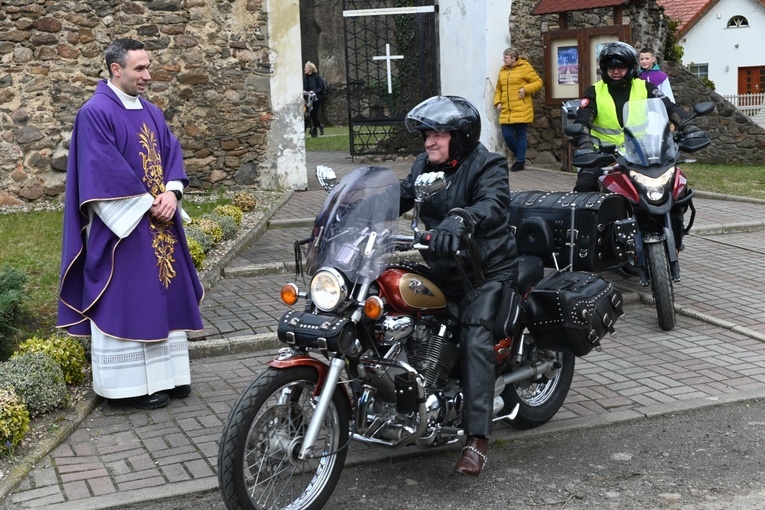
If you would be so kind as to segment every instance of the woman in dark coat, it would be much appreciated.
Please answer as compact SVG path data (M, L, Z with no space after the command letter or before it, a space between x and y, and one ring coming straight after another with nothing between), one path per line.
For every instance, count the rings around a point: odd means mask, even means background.
M324 135L324 128L319 119L319 109L325 98L327 93L325 81L318 72L316 67L311 61L305 63L303 81L304 95L310 118L310 133L312 137L317 137L317 127L320 134ZM316 96L310 97L311 92Z

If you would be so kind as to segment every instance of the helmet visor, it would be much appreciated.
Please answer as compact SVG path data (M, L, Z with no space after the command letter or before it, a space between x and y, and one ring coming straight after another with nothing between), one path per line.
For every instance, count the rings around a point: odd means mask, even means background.
M455 122L459 119L464 116L455 104L448 97L442 96L437 96L428 99L415 106L407 115L405 121L405 125L410 132L420 130L451 131L455 129Z

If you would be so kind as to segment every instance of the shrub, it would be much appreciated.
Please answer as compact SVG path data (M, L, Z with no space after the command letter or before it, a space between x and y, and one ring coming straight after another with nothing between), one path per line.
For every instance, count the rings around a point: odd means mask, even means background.
M203 268L206 257L205 253L201 245L197 240L193 238L188 238L188 246L192 259L194 265L197 270L201 270Z
M185 228L185 232L189 243L193 240L197 243L202 250L202 254L208 252L214 245L212 238L206 233L202 229L192 225Z
M23 439L29 428L29 424L30 420L29 413L23 402L12 389L0 389L0 452L7 453L12 453L14 447L18 445Z
M234 194L232 201L234 206L238 207L241 211L246 212L252 211L256 207L257 203L256 199L255 194L249 191L239 191Z
M213 211L216 215L217 214L224 216L229 216L234 219L236 225L240 225L243 217L243 210L235 205L219 205L214 208Z
M192 226L193 226L201 230L209 236L212 240L214 245L220 242L223 238L223 231L219 224L209 219L201 218L202 217L193 219Z
M67 336L54 335L44 339L33 337L29 338L20 345L17 352L14 356L27 352L43 352L51 356L60 366L63 372L65 380L67 384L79 384L83 382L84 378L84 374L83 369L86 362L83 346L75 339Z
M231 216L227 216L214 213L206 214L201 217L212 220L219 224L223 232L223 239L227 240L236 238L239 229L235 221Z
M69 396L62 369L55 359L43 352L28 352L13 357L9 360L0 364L0 388L6 389L13 388L26 405L30 417L46 413L68 403Z
M27 297L24 290L27 278L25 273L15 268L8 266L3 266L0 270L0 360L6 360L16 348L14 334L17 330L18 322L23 310L23 304Z

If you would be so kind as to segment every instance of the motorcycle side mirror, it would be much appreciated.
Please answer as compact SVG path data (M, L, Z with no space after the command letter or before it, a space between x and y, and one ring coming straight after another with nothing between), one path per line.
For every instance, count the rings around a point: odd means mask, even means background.
M416 178L414 186L415 190L415 201L420 202L434 195L442 190L447 188L449 184L446 180L444 172L428 172L420 175Z
M337 182L337 177L333 169L330 167L322 165L317 165L316 170L316 176L321 186L329 193L335 186Z
M447 188L450 183L446 180L444 172L430 172L419 175L416 179L414 185L415 196L414 213L411 228L415 233L419 233L418 225L420 209L422 202L426 199Z
M694 106L693 110L696 116L701 116L706 115L710 113L714 110L714 103L711 101L705 101Z

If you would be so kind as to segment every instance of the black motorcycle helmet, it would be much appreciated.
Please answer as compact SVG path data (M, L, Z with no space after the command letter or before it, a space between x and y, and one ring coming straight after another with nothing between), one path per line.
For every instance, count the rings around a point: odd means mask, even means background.
M639 75L639 67L638 52L629 44L622 42L607 43L600 53L598 61L602 80L609 85L624 85L630 82ZM627 67L627 71L624 77L619 80L614 80L609 77L607 72L607 68L616 66L622 65Z
M463 159L479 142L481 131L481 120L477 109L467 100L458 96L434 96L422 102L413 108L406 116L405 124L410 132L420 131L424 139L426 130L434 130L438 132L451 132L451 137L449 152L449 159L457 162Z

